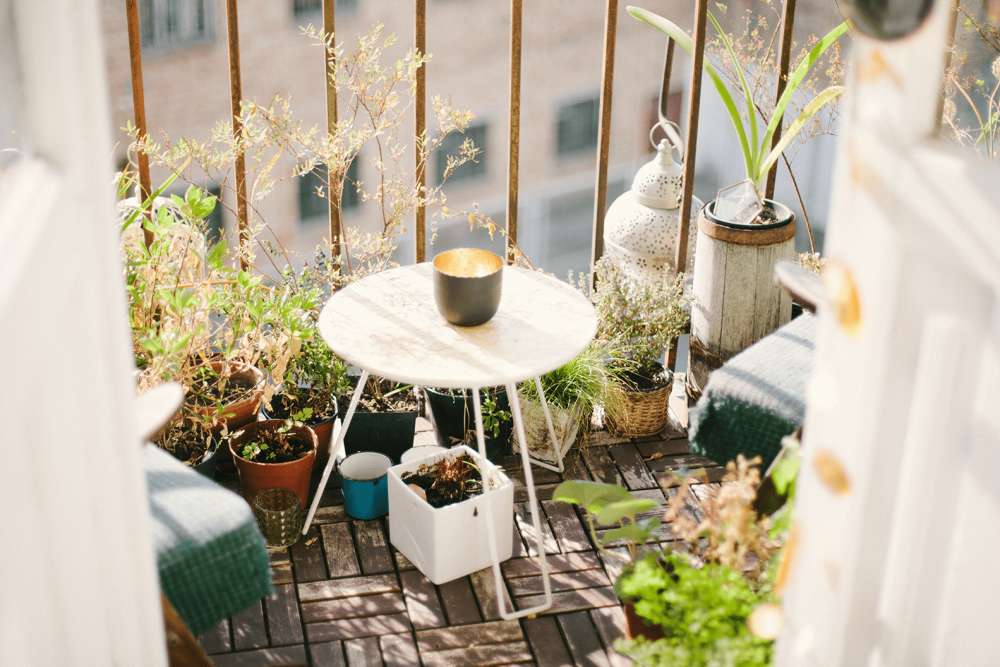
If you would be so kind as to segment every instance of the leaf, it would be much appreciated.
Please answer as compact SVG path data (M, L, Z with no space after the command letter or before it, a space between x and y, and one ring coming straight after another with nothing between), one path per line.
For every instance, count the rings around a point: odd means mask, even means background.
M843 93L845 88L841 86L830 86L819 93L809 102L792 124L782 135L781 139L767 155L761 163L758 170L761 175L766 174L781 154L795 138L799 132L823 106Z
M206 261L210 269L217 271L222 268L225 255L227 249L227 245L224 239L220 239L217 243L213 244L206 256Z
M730 57L738 77L743 94L747 117L750 126L751 162L748 172L753 171L757 161L765 148L758 141L758 128L755 108L753 102L751 89L746 80L744 71L739 59L734 50L728 35L712 12L707 12L708 19L712 24ZM749 172L748 177L754 178Z
M631 498L629 492L621 486L585 480L569 480L561 483L553 492L553 500L580 506L595 514L611 503Z
M704 71L708 74L719 96L727 110L732 124L739 140L748 177L752 172L754 163L741 116L726 85L714 67L706 61L703 66ZM627 10L633 17L654 27L663 32L690 55L693 53L693 45L691 37L681 28L667 19L655 13L638 7L628 6Z
M624 518L633 519L638 514L655 509L658 505L654 500L648 499L630 497L629 499L612 502L596 513L595 519L599 525L610 525L618 523Z
M811 68L835 42L848 31L847 22L843 22L830 31L814 45L788 76L784 90L775 107L767 127L761 144L764 150L770 145L777 128L782 122L783 116L797 89L807 75ZM769 169L761 167L757 171L758 175L766 174ZM787 137L787 132L782 134Z
M124 231L135 222L141 214L150 208L157 197L170 187L191 161L191 156L189 155L177 170L172 173L158 188L149 195L146 200L127 217L120 227L120 232Z

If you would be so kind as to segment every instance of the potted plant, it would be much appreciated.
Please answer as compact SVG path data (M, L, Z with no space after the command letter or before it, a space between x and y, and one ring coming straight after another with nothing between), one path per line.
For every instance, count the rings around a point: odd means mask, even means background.
M470 389L441 389L426 387L424 391L430 416L433 422L438 443L442 448L465 444L477 449L473 400ZM510 452L512 425L509 401L504 386L481 389L480 398L487 455L492 461Z
M271 488L286 488L296 492L303 509L308 507L309 484L316 457L317 441L315 433L311 428L293 419L283 420L272 419L252 422L233 434L228 445L239 474L240 491L251 505L258 491Z
M265 418L286 419L298 414L300 420L314 430L318 441L317 463L320 467L324 466L329 455L329 449L334 421L338 418L339 404L337 396L350 391L346 364L333 353L325 342L315 333L302 343L300 350L289 362L282 384L263 411Z
M688 386L696 396L703 390L709 373L734 355L791 319L791 300L772 279L773 265L779 260L795 257L795 216L787 205L763 197L769 172L788 147L821 110L840 96L844 89L839 85L830 85L808 100L784 130L782 125L811 69L848 30L847 23L842 22L817 41L786 76L784 89L769 115L762 110L770 105L754 101L758 87L748 76L737 46L710 10L707 14L724 58L719 64L722 72L706 58L704 69L724 105L739 142L747 179L742 183L719 191L719 197L707 203L701 211L695 252L693 290L696 302L692 318L688 377ZM627 8L633 17L657 28L690 54L693 42L688 34L668 19L638 7ZM742 97L743 114L733 98Z
M605 405L606 425L615 433L628 437L648 436L659 432L665 427L672 375L661 363L664 353L687 328L689 298L682 273L672 279L654 282L632 280L608 258L602 258L595 267L596 281L595 303L599 321L598 337L610 352L609 363L612 367L610 388L617 396Z
M491 532L499 561L510 559L513 548L513 484L501 469L464 444L433 457L395 466L389 469L389 527L392 544L435 584L440 585L490 566L493 562L487 530Z
M585 434L594 410L598 405L608 405L618 398L618 394L608 389L613 385L614 379L607 363L606 352L600 344L592 344L577 357L561 367L544 375L540 379L555 434L556 442L552 442L534 380L519 384L518 391L528 449L534 458L553 463L559 461L577 440L582 428ZM514 446L519 451L520 442Z
M364 451L374 451L388 456L394 463L398 463L403 452L412 447L419 408L417 397L412 385L396 383L370 375L345 438L345 447L348 454ZM338 402L341 418L345 417L350 401L350 397L357 383L358 377L347 377L349 391L342 394Z

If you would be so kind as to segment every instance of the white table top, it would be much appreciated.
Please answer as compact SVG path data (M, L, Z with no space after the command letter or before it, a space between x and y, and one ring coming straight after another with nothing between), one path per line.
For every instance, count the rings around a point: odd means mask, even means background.
M510 266L504 268L502 296L498 312L489 322L472 328L450 325L438 312L433 295L433 269L430 262L393 269L363 279L335 293L322 310L319 323L320 333L335 353L349 363L378 376L415 385L445 388L477 388L518 382L549 372L576 357L589 343L597 330L596 314L591 303L572 286L544 274Z

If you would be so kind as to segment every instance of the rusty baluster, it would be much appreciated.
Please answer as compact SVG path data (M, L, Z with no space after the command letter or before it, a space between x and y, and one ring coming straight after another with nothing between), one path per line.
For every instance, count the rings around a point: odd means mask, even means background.
M779 68L776 86L776 101L780 99L785 89L787 82L787 76L790 63L791 48L793 40L794 18L796 0L785 0L782 16L782 30L779 47ZM769 199L773 198L778 164L777 160L769 171L766 183L765 197ZM777 125L772 142L772 148L780 142L783 122Z
M417 69L414 104L415 108L415 175L418 197L423 198L425 194L426 182L426 167L424 156L426 121L426 64ZM418 205L415 212L415 255L417 263L425 261L426 245L426 211L424 205ZM426 0L415 0L415 32L414 47L422 55L426 53Z
M510 67L508 169L507 180L508 192L506 230L507 255L508 261L513 261L513 248L517 241L518 199L518 179L520 132L521 53L522 17L522 0L511 0Z
M687 265L687 255L695 170L702 76L704 60L706 23L707 19L707 0L696 0L692 68L689 88L690 94L685 141L685 153L683 191L679 219L678 243L675 256L675 265L679 271L683 271Z
M665 124L669 121L668 114L668 108L670 89L670 81L672 73L672 68L674 49L674 41L668 37L665 53L661 85L659 93L658 108L658 119L661 124Z
M228 49L230 76L232 131L236 146L235 174L236 180L237 218L239 241L239 252L241 267L245 269L249 268L250 247L246 187L246 170L241 137L242 133L241 108L242 94L237 0L227 0L226 10L227 16Z
M129 48L133 110L138 139L141 145L148 135L146 116L145 112L140 18L138 11L138 0L125 0ZM141 147L137 152L137 163L139 186L138 200L140 205L148 199L151 193L151 181L148 156ZM143 227L144 243L148 246L152 241L152 233ZM152 219L152 204L145 214Z
M607 191L607 177L610 141L612 101L618 6L617 0L606 0L606 5L602 73L602 87L600 101L597 165L591 261L593 266L603 254L603 236Z
M331 50L334 45L335 33L335 8L336 0L323 0L324 37L327 45L324 49L324 68L326 83L326 100L327 130L331 135L335 130L338 115L335 73L335 60ZM335 262L340 254L341 232L341 211L340 206L343 194L336 181L335 175L328 170L327 175L327 192L331 257ZM345 181L344 188L349 185Z

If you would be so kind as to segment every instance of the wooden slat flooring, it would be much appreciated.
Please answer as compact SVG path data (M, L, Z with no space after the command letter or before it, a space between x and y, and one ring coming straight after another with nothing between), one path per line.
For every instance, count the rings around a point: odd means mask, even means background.
M723 477L723 467L689 453L684 426L674 421L660 437L632 441L601 432L592 433L586 445L570 452L563 475L540 469L533 470L541 506L539 519L552 575L553 608L533 618L504 622L496 609L493 573L490 568L437 587L391 546L386 520L357 521L345 516L339 489L329 489L308 535L291 549L271 552L275 589L272 596L224 621L200 637L201 643L218 665L400 665L597 665L617 667L629 661L614 651L614 641L624 635L624 615L611 586L627 560L625 548L613 546L603 551L596 549L579 510L550 500L554 489L563 479L593 479L623 483L635 496L657 500L661 512L679 484L679 475L697 473L703 478L687 508L696 516L700 513L699 499ZM515 481L515 557L502 564L504 594L518 607L534 606L543 600L543 587L534 555L535 539L519 457L501 462ZM673 539L669 526L664 526L649 549ZM418 420L418 436L430 442L429 423Z

